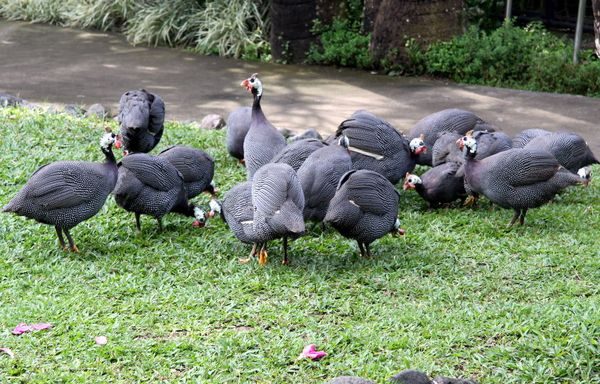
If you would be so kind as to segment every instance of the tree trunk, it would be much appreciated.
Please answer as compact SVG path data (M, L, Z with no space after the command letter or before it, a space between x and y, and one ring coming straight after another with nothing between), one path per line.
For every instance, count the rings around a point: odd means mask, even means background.
M463 21L464 7L464 0L365 0L365 21L364 25L367 30L372 26L371 51L376 60L385 59L389 62L404 63L408 60L405 47L407 41L413 39L423 46L435 41L448 40L464 31Z
M594 23L595 43L595 51L596 55L600 58L600 0L592 0L592 4L594 17Z
M303 61L311 43L315 41L315 37L311 31L313 21L316 17L316 0L272 0L270 9L271 21L271 33L270 40L273 59L277 61L282 61L290 63L294 62L298 63Z

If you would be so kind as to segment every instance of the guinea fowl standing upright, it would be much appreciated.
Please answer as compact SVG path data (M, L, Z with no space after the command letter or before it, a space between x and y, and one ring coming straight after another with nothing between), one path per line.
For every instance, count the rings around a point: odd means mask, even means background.
M303 211L305 201L301 186L296 173L289 164L279 163L269 163L260 168L255 174L252 185L252 202L254 210L253 225L257 240L260 245L259 254L259 264L264 265L267 260L266 245L268 241L278 238L283 237L284 258L283 263L288 264L287 251L287 243L288 237L296 237L302 235L305 230Z
M427 150L421 138L416 138L409 142L405 137L387 122L367 111L358 110L350 118L342 122L336 132L336 137L345 136L351 155L354 170L366 169L378 172L389 180L392 184L396 184L407 172L411 172L415 168L416 156Z
M215 198L215 190L212 181L214 174L214 160L205 152L200 149L182 146L172 146L160 152L157 156L167 160L180 172L183 178L189 200L203 192L209 193Z
M524 223L525 216L528 209L538 207L548 202L559 192L566 187L577 184L587 185L588 181L562 168L552 154L544 150L534 149L510 149L480 160L475 160L477 153L477 140L470 136L465 136L457 141L458 146L465 147L465 185L473 192L482 194L495 203L505 208L511 208L516 212L508 226L512 226L519 218L520 225Z
M345 135L340 137L340 145L333 144L321 148L312 153L301 166L297 173L299 179L302 187L305 198L304 217L304 221L313 220L319 222L323 221L326 214L330 202L335 194L338 183L340 179L344 174L352 169L352 161L347 147Z
M406 174L403 186L403 190L415 189L420 196L429 203L430 208L436 208L441 204L453 202L458 199L465 198L466 194L464 186L464 180L462 176L457 176L457 170L461 167L461 163L451 162L446 162L430 169L419 177L419 176L408 173Z
M586 141L578 134L570 132L558 132L539 136L534 138L526 144L524 148L533 149L542 149L551 153L563 167L574 173L580 169L593 164L598 164L599 162L589 147Z
M345 237L355 239L358 243L361 255L371 257L370 244L377 239L388 233L397 232L402 233L399 227L400 223L397 217L398 209L399 194L391 183L383 176L376 172L368 170L352 170L343 175L338 184L336 192L330 203L324 221L329 223Z
M119 164L118 180L113 193L117 204L126 210L135 213L136 223L136 228L141 231L140 214L146 214L156 218L160 230L162 230L162 217L168 213L173 212L196 218L195 225L203 225L206 216L203 210L188 202L183 176L167 159L140 153L125 156Z
M227 119L226 144L228 152L231 156L237 159L242 163L244 162L244 143L245 137L250 127L252 112L252 107L239 107L230 113Z
M275 155L271 162L276 163L284 163L290 165L296 172L300 168L306 159L315 151L327 145L322 140L310 138L295 141L283 148L279 153Z
M151 151L159 142L163 134L164 129L165 105L162 99L157 95L143 90L131 90L124 93L121 97L119 104L119 112L117 118L120 124L121 137L123 148L126 153L146 153Z
M489 132L495 131L494 127L483 120L473 113L465 110L457 109L446 109L429 115L420 120L409 130L408 137L412 139L423 136L424 143L428 148L432 149L437 140L443 132L455 132L462 135L469 131L487 130ZM420 153L417 158L417 164L426 165L432 165L432 151Z
M244 141L244 156L248 178L251 181L256 171L264 165L270 162L276 154L280 152L286 144L284 136L268 121L263 112L260 103L263 91L263 86L256 73L240 84L253 94L252 114L250 127Z
M115 135L107 132L100 140L101 149L105 156L105 163L97 163L74 161L59 161L41 167L36 171L13 199L3 208L3 212L12 212L18 215L33 219L41 223L54 225L61 247L66 248L63 233L67 237L70 248L73 252L78 252L78 248L72 238L69 230L81 222L97 214L114 188L117 181L117 167L115 157L112 151L112 146L115 141Z

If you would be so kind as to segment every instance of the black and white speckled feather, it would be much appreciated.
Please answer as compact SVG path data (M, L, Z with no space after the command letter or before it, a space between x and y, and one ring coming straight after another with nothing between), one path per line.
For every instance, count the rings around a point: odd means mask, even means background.
M296 171L300 168L306 159L315 151L325 146L324 141L317 139L310 138L295 141L286 146L273 158L271 162L276 163L284 163L289 165Z
M150 151L159 143L164 131L165 105L162 99L157 95L143 90L133 90L125 92L121 97L119 104L119 112L117 118L120 124L120 129L123 142L123 148L130 153L145 153Z
M245 243L257 243L257 238L253 225L254 213L254 209L252 205L252 183L248 181L236 185L226 193L222 201L222 214L224 219L238 240Z
M466 197L463 177L457 175L457 171L462 165L461 163L451 162L446 162L430 169L416 179L414 175L410 175L405 178L405 189L414 188L421 197L428 202L431 208L435 208L441 204L452 202Z
M569 132L558 132L533 138L524 148L542 149L551 153L563 167L575 174L580 168L598 163L597 159L583 138L577 134Z
M252 107L239 107L230 113L227 119L226 144L227 150L231 156L240 160L244 159L244 150L243 146L245 137L250 127L252 112Z
M532 140L537 137L551 134L553 132L542 129L532 128L534 129L527 129L522 131L514 136L512 140L512 148L522 148L526 145Z
M210 155L200 149L182 146L172 146L159 153L158 157L164 158L170 162L183 176L188 198L192 198L205 191L210 193L214 193L214 189L211 184L214 174L214 161Z

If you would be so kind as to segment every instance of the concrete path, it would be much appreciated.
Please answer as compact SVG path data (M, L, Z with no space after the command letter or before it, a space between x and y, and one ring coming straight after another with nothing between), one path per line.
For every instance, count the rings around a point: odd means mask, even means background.
M470 110L511 134L523 129L535 127L553 130L567 129L578 132L586 138L595 153L600 155L600 99L577 96L529 92L478 86L466 86L420 78L404 78L390 77L346 69L254 63L216 57L191 54L179 49L138 47L131 46L118 34L78 30L16 22L0 21L0 91L16 95L33 102L88 105L99 102L116 110L119 97L125 90L143 87L162 96L167 106L167 120L201 120L207 113L217 113L225 116L236 107L251 104L251 96L239 86L239 82L254 72L259 72L264 85L263 110L272 123L279 127L297 131L312 127L324 132L332 132L339 123L357 109L366 109L385 118L400 130L407 130L422 117L442 109L454 107Z

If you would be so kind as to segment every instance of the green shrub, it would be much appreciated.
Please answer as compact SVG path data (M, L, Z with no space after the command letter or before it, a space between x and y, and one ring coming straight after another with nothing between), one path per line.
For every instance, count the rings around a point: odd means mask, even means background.
M369 69L373 67L373 60L369 51L370 34L366 35L360 33L358 23L343 19L336 18L330 26L325 27L318 20L313 28L313 32L320 35L320 45L312 44L307 55L307 62L315 64L337 65L348 67L354 67L362 69Z
M435 43L428 48L425 54L427 72L432 75L446 77L458 82L520 88L544 91L596 95L600 94L600 63L591 58L577 65L572 64L573 44L548 32L538 23L533 23L524 28L515 27L510 23L488 33L472 27L465 34L447 42Z

